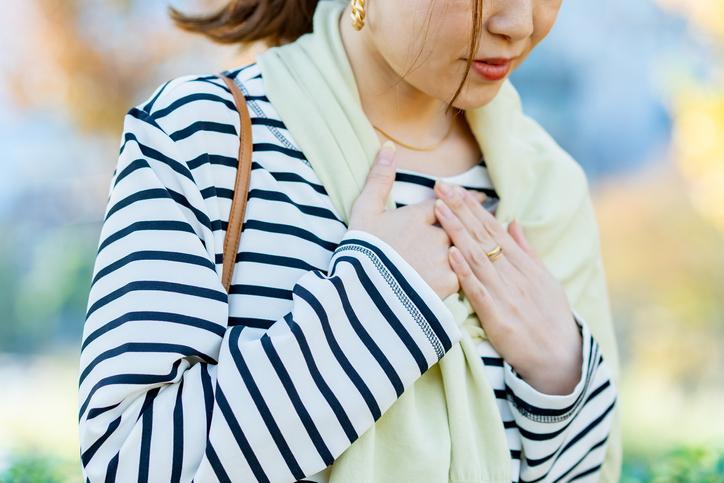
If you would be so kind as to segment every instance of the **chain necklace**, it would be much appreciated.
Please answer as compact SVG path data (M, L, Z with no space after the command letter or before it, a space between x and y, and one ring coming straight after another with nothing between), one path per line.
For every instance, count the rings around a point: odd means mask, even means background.
M399 145L412 150L421 151L431 151L435 149L443 143L448 137L452 131L454 126L454 116L447 131L447 132L443 138L432 146L422 147L418 147L410 145L399 140L395 138L380 128L373 125L374 129L375 129L394 142Z

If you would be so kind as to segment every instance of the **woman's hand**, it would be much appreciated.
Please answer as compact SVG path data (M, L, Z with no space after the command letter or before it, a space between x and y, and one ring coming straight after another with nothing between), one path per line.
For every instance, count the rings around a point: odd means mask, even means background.
M459 279L462 288L479 318L491 343L504 359L534 388L547 394L569 394L581 377L581 336L564 290L528 244L517 221L510 222L507 232L495 217L482 207L478 197L463 187L447 184L451 189L449 195L444 192L445 183L439 182L434 186L437 196L435 211L440 223L451 239L450 262ZM485 252L493 249L499 244L502 248L502 255L492 262Z
M387 210L385 202L390 193L394 183L396 171L395 146L390 142L383 145L369 171L365 185L352 206L348 228L363 230L376 236L396 250L415 270L427 283L440 298L444 299L460 290L459 279L450 265L448 251L452 242L443 228L436 225L437 221L434 208L434 199Z

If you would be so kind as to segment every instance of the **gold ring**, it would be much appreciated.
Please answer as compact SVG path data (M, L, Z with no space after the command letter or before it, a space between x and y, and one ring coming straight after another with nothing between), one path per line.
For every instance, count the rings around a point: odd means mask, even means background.
M502 254L502 247L498 244L493 250L485 252L491 262L495 262Z

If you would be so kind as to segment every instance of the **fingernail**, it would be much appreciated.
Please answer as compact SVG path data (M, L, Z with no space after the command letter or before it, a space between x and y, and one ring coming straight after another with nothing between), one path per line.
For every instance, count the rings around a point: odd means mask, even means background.
M392 141L388 140L383 143L379 156L379 163L383 165L391 165L393 162L394 154L396 149L395 145Z

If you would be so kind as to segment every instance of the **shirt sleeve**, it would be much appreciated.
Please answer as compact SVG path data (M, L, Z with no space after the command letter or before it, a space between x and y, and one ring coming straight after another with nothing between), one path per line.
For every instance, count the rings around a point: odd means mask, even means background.
M521 437L522 447L520 473L520 481L553 481L578 479L597 481L598 471L605 457L606 445L612 422L612 414L617 398L617 392L599 346L583 319L573 309L573 315L581 333L582 347L581 377L571 393L564 395L553 395L542 393L531 386L517 374L509 363L504 362L504 369L507 397L511 404L512 412Z
M205 482L210 481L293 481L324 469L363 433L429 368L462 337L451 313L429 285L390 245L370 233L350 229L333 252L326 272L316 269L305 272L293 285L291 310L276 320L261 336L245 337L244 327L228 325L228 301L215 260L214 228L220 221L211 219L203 197L178 145L140 105L126 113L118 163L113 173L90 286L80 359L79 404L80 451L86 482L131 481Z

